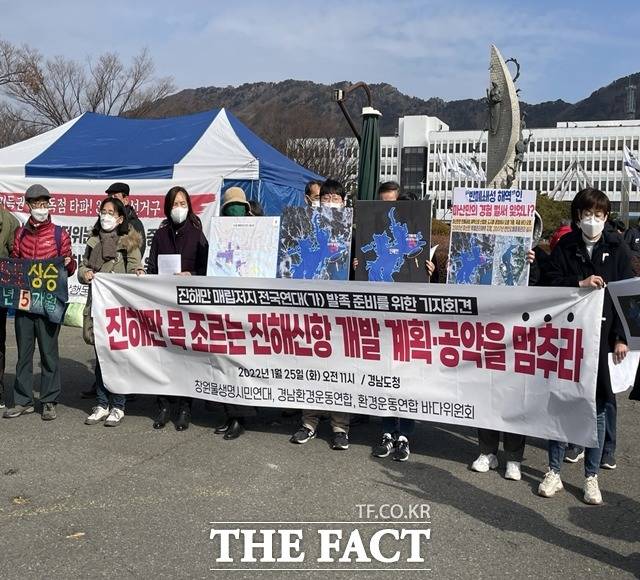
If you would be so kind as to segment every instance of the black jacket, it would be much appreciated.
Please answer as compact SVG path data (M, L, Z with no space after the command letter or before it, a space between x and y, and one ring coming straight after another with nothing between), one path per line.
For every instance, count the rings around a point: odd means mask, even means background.
M141 254L143 258L145 253L146 247L146 236L145 229L134 208L130 204L125 206L126 215L129 223L141 236L142 240L142 244L140 248Z
M627 243L631 251L634 256L640 256L640 226L631 227L625 232L624 237L625 242Z
M164 221L154 235L151 245L147 268L148 274L158 274L158 255L167 254L181 254L181 270L190 272L194 275L206 275L208 256L208 242L200 227L194 223L191 219L187 219L184 223L177 226L167 220Z
M619 234L605 230L593 249L591 259L588 255L580 230L569 233L562 237L551 254L547 272L548 285L578 287L580 281L592 275L601 276L606 283L632 278L631 254L627 245ZM601 338L596 398L600 400L612 399L608 367L608 353L612 352L616 341L621 340L626 342L623 328L607 289L605 295L602 316Z

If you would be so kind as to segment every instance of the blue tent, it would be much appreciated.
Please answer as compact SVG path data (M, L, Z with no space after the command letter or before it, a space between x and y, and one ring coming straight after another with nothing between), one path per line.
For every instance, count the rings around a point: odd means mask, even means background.
M197 114L163 119L133 119L86 113L62 126L28 140L0 150L0 183L5 191L24 191L29 184L37 181L61 191L80 189L77 180L85 181L84 191L103 191L111 181L128 181L133 190L145 192L155 191L165 193L171 185L183 185L218 193L235 184L244 188L249 199L255 199L262 204L267 215L280 215L284 207L304 204L304 185L310 180L322 178L294 162L262 140L225 109L217 109Z

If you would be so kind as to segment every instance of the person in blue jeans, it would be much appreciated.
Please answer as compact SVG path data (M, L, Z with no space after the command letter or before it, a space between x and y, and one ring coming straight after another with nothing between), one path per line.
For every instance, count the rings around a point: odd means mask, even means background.
M608 368L608 354L613 353L614 362L619 363L624 359L628 351L623 329L608 291L604 289L608 283L633 277L630 251L623 239L617 232L605 230L604 226L610 213L610 201L604 193L594 188L586 188L577 193L571 205L573 231L561 238L552 252L547 274L549 285L598 289L606 292L603 305L595 399L598 442L598 446L585 449L585 469L584 502L590 504L602 504L602 498L598 481L598 474L602 458L605 439L606 407L615 401L611 386ZM563 488L560 471L565 454L566 443L557 441L549 441L549 469L538 489L539 496L550 497Z

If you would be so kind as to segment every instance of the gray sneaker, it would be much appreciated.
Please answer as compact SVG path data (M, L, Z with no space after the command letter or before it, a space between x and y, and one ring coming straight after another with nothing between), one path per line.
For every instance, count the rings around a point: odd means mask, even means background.
M35 409L33 405L25 405L27 406L20 405L16 405L13 407L5 409L3 414L3 418L14 418L19 416L33 413Z
M42 420L47 421L55 420L57 416L56 411L56 405L53 403L44 403L42 411Z

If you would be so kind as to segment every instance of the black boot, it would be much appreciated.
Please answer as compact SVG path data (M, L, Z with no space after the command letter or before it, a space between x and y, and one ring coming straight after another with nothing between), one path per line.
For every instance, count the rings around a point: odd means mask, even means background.
M190 409L187 407L182 407L179 412L177 419L175 423L175 429L178 431L183 431L189 428L190 421L191 417L190 413Z
M238 419L232 419L227 430L226 431L223 438L226 440L230 440L238 438L239 436L243 434L245 430L243 426Z
M170 418L170 411L168 407L164 407L160 409L158 414L154 420L153 427L155 429L163 429Z
M217 434L222 434L226 433L229 428L232 421L232 419L226 419L224 423L218 426L214 429L214 433Z

